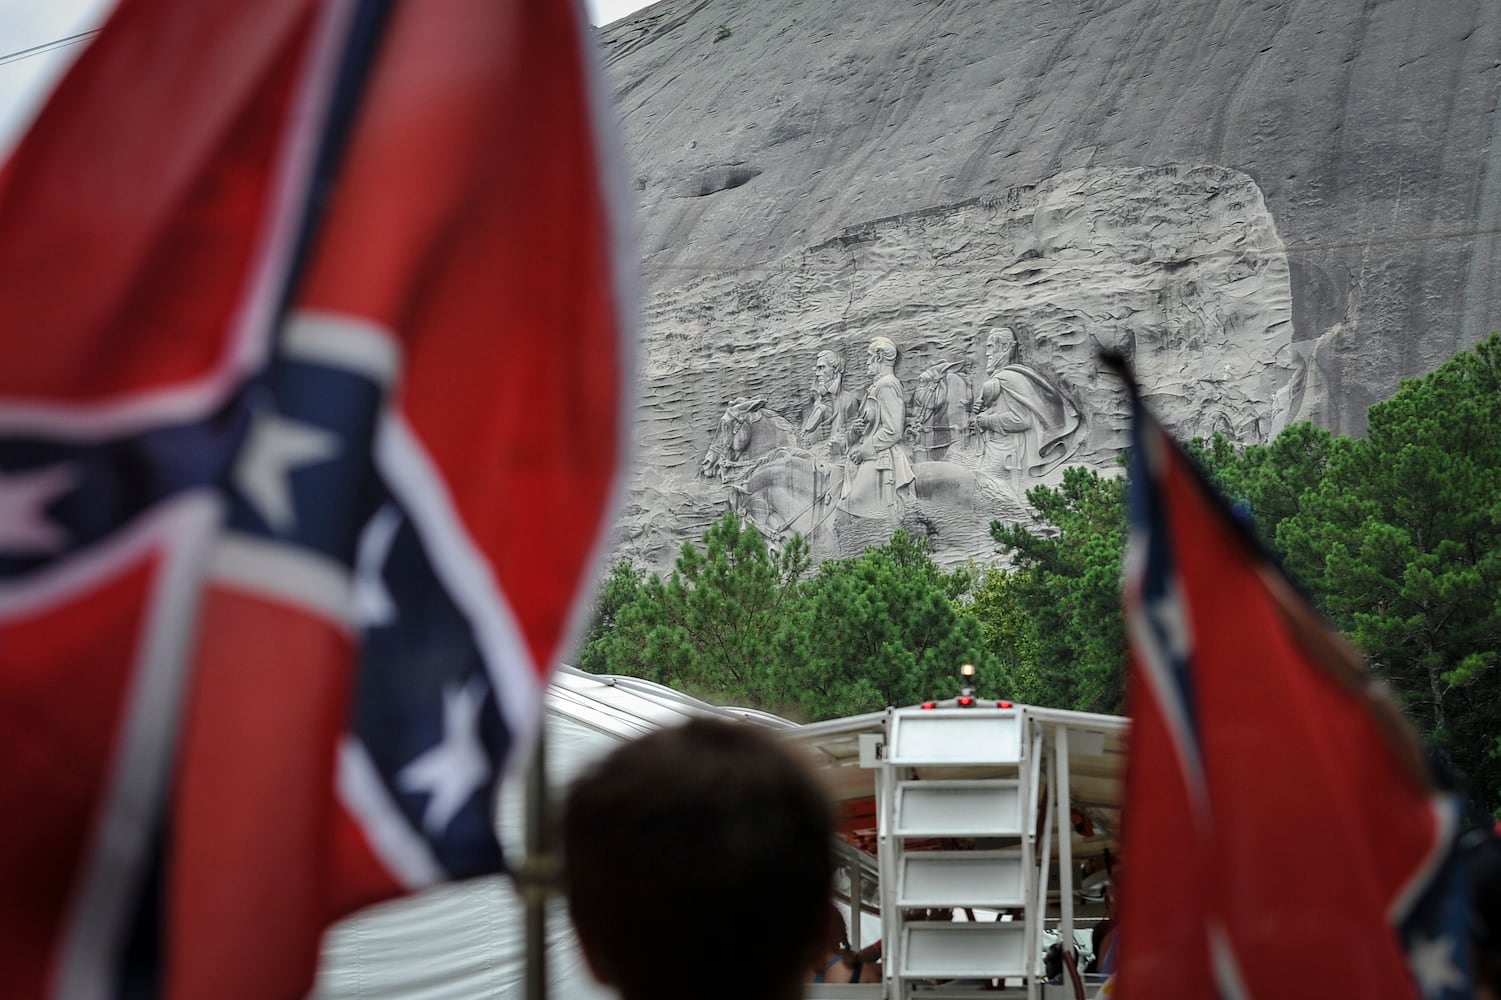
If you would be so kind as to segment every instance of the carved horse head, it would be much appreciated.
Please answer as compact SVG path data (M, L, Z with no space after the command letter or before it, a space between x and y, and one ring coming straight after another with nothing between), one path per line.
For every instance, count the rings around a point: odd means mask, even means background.
M964 361L935 363L921 373L911 396L908 427L919 449L919 458L938 457L966 430L968 405L972 397L971 389L961 373Z
M766 404L764 398L741 397L732 401L720 419L719 425L700 465L700 474L707 477L725 478L731 467L758 456L751 455L759 437L783 437L791 434L790 425L772 411L765 409ZM780 424L776 430L781 433L772 435L756 434L765 416ZM759 450L768 451L770 446Z

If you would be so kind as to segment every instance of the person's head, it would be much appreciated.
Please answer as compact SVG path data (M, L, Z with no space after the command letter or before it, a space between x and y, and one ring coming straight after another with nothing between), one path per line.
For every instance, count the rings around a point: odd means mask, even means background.
M1007 327L999 327L992 330L987 338L986 347L987 367L993 371L1005 365L1016 362L1019 352L1019 345L1014 331Z
M879 336L871 340L867 353L868 371L872 374L876 374L881 371L889 371L893 369L896 361L898 352L894 342L883 336Z
M843 358L831 351L819 351L816 359L815 368L815 384L822 393L831 394L837 392L840 388L845 369Z
M698 997L712 981L714 994L727 1000L774 1000L798 994L803 971L824 945L832 874L832 813L825 795L798 758L770 735L746 725L704 719L652 734L619 748L576 781L564 803L563 826L567 893L572 916L592 972L628 999ZM755 957L725 975L725 956L742 952Z
M1501 835L1477 829L1464 837L1470 882L1469 918L1477 989L1490 990L1478 996L1501 996Z

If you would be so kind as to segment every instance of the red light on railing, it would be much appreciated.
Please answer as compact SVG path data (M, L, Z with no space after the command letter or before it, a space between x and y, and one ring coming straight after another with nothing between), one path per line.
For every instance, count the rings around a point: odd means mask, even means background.
M1014 707L1012 701L1002 700L996 701L996 707L1004 709L1009 709Z
M938 703L931 701L921 703L920 708L923 710L931 710L936 709Z
M975 698L968 696L962 696L957 699L957 703L959 707L972 707L975 703Z

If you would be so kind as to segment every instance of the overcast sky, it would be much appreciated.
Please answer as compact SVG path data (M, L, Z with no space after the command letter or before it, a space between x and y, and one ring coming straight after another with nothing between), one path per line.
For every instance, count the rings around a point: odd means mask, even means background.
M0 0L0 157L6 154L45 96L82 47L81 41L18 58L14 54L97 28L113 5L113 0ZM608 24L653 0L585 0L595 24Z

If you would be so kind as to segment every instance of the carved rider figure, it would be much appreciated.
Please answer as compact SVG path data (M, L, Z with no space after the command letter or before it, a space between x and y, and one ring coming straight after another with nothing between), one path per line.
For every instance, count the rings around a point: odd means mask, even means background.
M988 376L976 405L975 426L985 435L987 464L1010 477L1014 491L1020 496L1022 478L1041 476L1062 462L1072 450L1070 443L1081 422L1076 406L1051 382L1032 368L1019 364L1019 346L1013 330L1003 327L991 331L986 347Z
M850 425L848 459L841 505L852 515L867 517L885 514L898 521L915 497L913 467L904 447L906 408L901 384L893 373L898 351L893 342L885 337L877 337L870 342L867 354L867 371L874 377L864 398L858 418Z
M811 448L820 443L827 443L827 457L839 457L845 454L847 429L850 423L858 417L863 400L858 392L844 387L845 365L841 355L825 350L817 354L812 385L812 398L800 431L801 440Z

